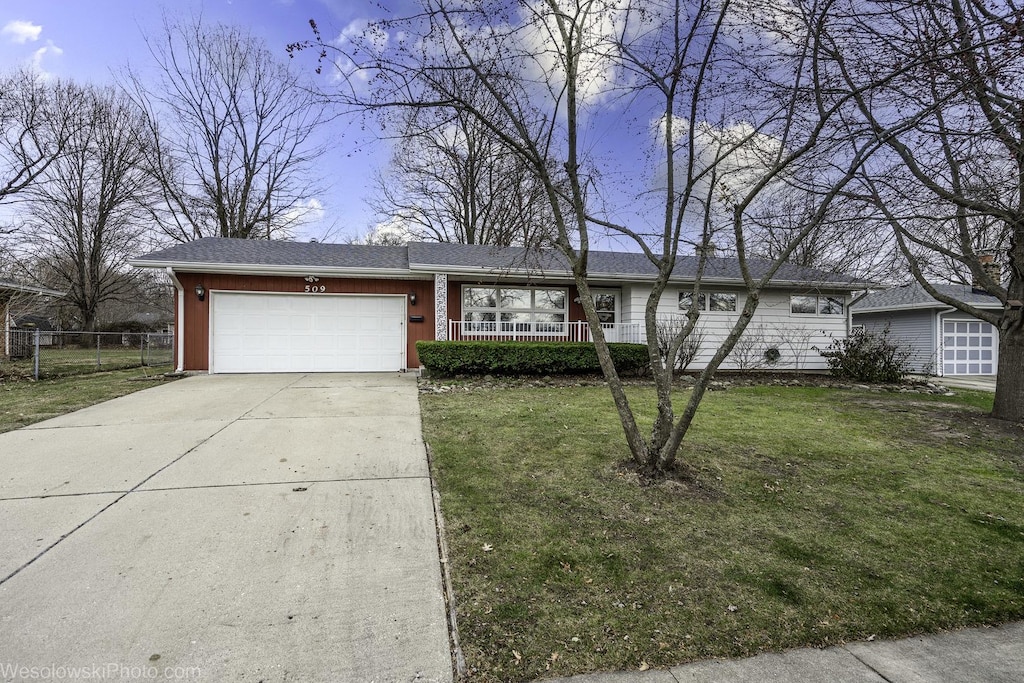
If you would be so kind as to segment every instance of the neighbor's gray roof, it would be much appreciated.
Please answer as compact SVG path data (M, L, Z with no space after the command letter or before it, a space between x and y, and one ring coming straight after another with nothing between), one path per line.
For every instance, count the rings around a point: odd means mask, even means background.
M67 293L36 286L17 283L12 281L0 280L0 292L4 291L44 295L56 297L63 297Z
M569 277L570 270L563 256L551 250L539 252L518 247L497 248L492 246L443 243L412 243L405 247L397 247L216 238L204 238L148 254L131 262L135 265L145 267L172 267L179 270L249 272L333 271L357 271L363 274L423 274L435 272L478 274L524 273ZM657 270L642 253L591 251L589 257L589 274L596 279L653 279ZM818 286L828 285L851 289L871 286L852 277L784 263L774 278L775 283L795 283ZM704 277L708 281L736 281L741 279L738 259L733 258L709 258ZM691 280L696 276L698 261L697 256L680 256L672 277L677 280ZM757 277L767 269L767 261L748 260L753 276Z
M867 295L851 306L851 312L856 313L891 310L912 309L948 308L948 305L935 299L918 283L914 283L881 291ZM983 308L989 307L998 308L1003 307L999 300L986 292L980 293L976 292L969 286L958 284L934 284L933 286L938 292L955 298L970 305Z

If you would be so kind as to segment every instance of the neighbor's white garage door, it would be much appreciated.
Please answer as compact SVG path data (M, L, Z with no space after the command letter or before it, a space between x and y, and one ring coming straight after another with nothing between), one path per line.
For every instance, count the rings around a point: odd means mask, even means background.
M318 295L264 294L231 292L212 292L210 371L215 373L393 371L405 368L405 297L397 296Z
M995 375L997 370L998 330L990 324L976 320L965 321L944 319L942 324L943 334L943 375Z

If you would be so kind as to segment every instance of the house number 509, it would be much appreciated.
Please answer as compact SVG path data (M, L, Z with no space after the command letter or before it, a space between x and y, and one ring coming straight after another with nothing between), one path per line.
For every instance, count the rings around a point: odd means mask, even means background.
M305 285L304 290L307 293L323 293L327 290L325 285L309 285Z

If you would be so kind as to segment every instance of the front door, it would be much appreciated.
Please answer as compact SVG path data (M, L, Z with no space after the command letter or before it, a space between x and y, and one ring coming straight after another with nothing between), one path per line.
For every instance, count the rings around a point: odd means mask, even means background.
M608 342L613 343L619 341L619 318L618 314L619 302L619 290L592 290L592 291L597 313Z

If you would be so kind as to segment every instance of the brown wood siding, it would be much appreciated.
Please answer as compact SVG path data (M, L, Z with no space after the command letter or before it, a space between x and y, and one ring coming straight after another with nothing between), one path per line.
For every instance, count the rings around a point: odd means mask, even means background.
M218 290L264 292L303 293L307 284L301 276L266 276L196 273L176 273L185 293L184 325L176 324L176 334L184 334L185 347L184 370L200 371L209 370L209 332L211 291ZM407 316L423 316L423 322L407 322L407 365L414 368L420 366L414 343L419 340L433 340L434 333L433 281L338 278L320 278L316 284L326 286L326 294L416 294L416 305L408 305ZM200 302L193 291L200 282L208 291L204 301Z

